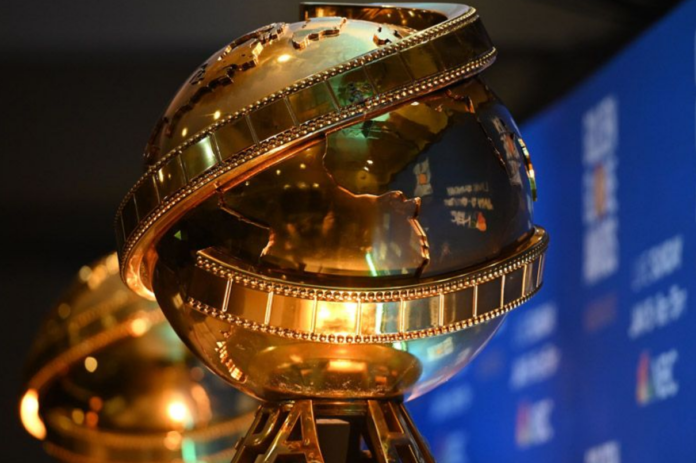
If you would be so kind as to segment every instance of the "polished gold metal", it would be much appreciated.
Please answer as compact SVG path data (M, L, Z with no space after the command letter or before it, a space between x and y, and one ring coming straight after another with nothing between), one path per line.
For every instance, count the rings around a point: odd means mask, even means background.
M332 444L345 447L349 452L340 460L348 462L371 461L382 463L394 462L409 463L435 463L427 446L418 432L403 404L399 402L370 400L350 401L332 401L300 400L296 401L268 404L260 407L248 433L238 444L236 453L232 463L252 463L260 461L271 463L286 461L305 461L309 463L322 463L326 461L322 454L320 432L321 428L342 423L345 429L341 440L334 437Z
M201 66L178 93L154 131L146 150L146 172L120 205L115 223L124 282L139 295L156 298L174 329L212 371L243 392L268 402L239 446L234 462L326 461L337 437L327 440L324 424L338 422L351 428L343 456L349 461L392 462L432 462L429 451L405 412L403 402L428 392L456 374L482 349L501 324L506 313L532 297L541 288L548 235L531 220L537 188L529 154L511 115L477 74L493 62L496 53L474 9L463 5L428 4L356 5L304 4L301 23L273 23L234 41Z
M235 440L251 422L254 402L239 394L220 394L221 382L203 369L203 365L193 358L167 325L158 306L137 296L126 288L119 279L117 256L113 254L92 265L81 267L77 281L45 322L31 354L29 364L29 377L20 407L21 419L28 432L43 441L45 450L58 460L71 463L146 462L227 462L233 457Z
M264 332L274 330L276 335L294 337L309 334L308 340L356 343L392 342L445 333L469 327L518 306L539 290L542 284L540 269L549 238L542 229L537 229L534 236L512 255L502 258L479 269L469 269L460 276L456 275L434 282L409 286L373 289L365 288L346 289L287 283L286 281L259 276L234 266L203 251L199 255L186 302L194 308L218 319ZM336 328L324 323L317 310L320 303L355 304L355 321L343 322ZM377 310L378 304L397 304L400 310L391 324L384 323L385 314ZM470 301L467 305L450 303L457 299ZM263 306L263 312L254 308ZM293 302L280 302L279 298Z
M296 63L297 59L288 59L281 71L254 66L245 68L244 78L255 79L254 72L273 72L274 80L262 80L266 94L259 94L257 102L242 108L239 98L249 98L250 93L234 93L235 98L230 100L231 108L215 109L204 105L197 111L207 111L219 120L193 135L189 128L169 131L183 136L180 144L152 162L146 173L123 201L116 218L116 231L125 279L130 287L145 297L152 297L149 276L153 262L143 254L165 227L180 218L179 212L194 206L228 178L243 175L260 156L271 156L279 147L288 148L316 135L355 121L404 100L427 94L453 82L477 73L492 63L496 54L474 9L462 5L452 9L449 4L447 14L430 12L430 18L442 21L418 32L403 31L404 38L375 49L375 44L365 39L366 32L374 32L388 26L350 22L355 31L346 27L344 36L350 45L340 44L352 51L361 50L361 57L337 64L335 55L314 48L299 51L320 53L312 63L320 72L293 83L293 74L308 73L306 69L288 72L287 63ZM280 35L268 40L266 27L243 38L265 44L272 40L279 47ZM303 12L308 21L293 27L300 29L317 20L306 16L312 12L323 15L332 11L309 5ZM265 59L275 66L279 58L299 52L286 46ZM209 61L216 64L230 58L238 39ZM422 9L410 5L400 9L414 12L414 16L427 14ZM272 26L279 33L294 34L293 28ZM218 83L217 75L230 69L223 66L208 79ZM346 4L345 13L355 17L356 10ZM155 134L166 133L164 126L160 123ZM221 134L216 133L229 126L237 127ZM356 81L361 85L362 91L355 93ZM174 112L190 107L192 103L186 103ZM386 73L373 84L372 79L381 73ZM288 80L287 86L279 91L284 85L276 79ZM152 190L153 178L158 190L156 195ZM179 94L172 107L185 97ZM365 12L376 10L375 6L367 6ZM227 140L241 140L232 142L231 151ZM173 115L166 119L181 120ZM222 117L222 111L232 115ZM195 80L197 87L203 82Z

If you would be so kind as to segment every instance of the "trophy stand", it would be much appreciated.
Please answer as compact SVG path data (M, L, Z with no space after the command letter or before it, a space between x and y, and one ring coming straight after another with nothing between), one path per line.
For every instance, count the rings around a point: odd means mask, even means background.
M238 442L233 463L253 463L260 460L266 463L285 462L331 463L362 462L389 463L393 462L414 463L435 463L427 445L418 432L402 402L398 400L369 400L337 401L323 399L319 400L300 400L265 404L259 407L254 420L247 434Z

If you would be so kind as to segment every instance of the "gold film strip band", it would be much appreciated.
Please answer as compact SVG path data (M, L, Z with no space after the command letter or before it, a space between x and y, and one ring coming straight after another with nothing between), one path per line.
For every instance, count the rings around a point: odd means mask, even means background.
M142 336L150 328L166 322L164 314L155 304L144 301L132 292L124 288L107 299L93 305L70 319L69 326L62 330L57 330L38 353L35 363L41 365L32 373L26 387L43 396L73 367L82 363L85 358L125 340ZM166 432L150 432L138 434L121 433L86 427L48 412L45 418L52 434L50 441L44 441L45 450L51 455L65 462L110 462L141 461L145 455L155 461L168 461L179 451L167 449L165 444ZM199 445L204 443L214 449L225 449L215 454L199 455L200 461L217 462L230 461L238 435L246 429L253 419L253 413L246 413L240 416L213 423L207 427L176 431L178 441L188 439ZM111 254L94 265L82 267L86 270L82 283L73 287L70 294L78 294L84 291L96 291L104 281L114 276L118 271L115 254ZM92 443L98 443L100 450L99 458L92 456L86 450ZM143 310L133 311L133 304L144 304ZM67 298L63 304L69 305L71 298Z
M120 205L115 222L119 254L122 263L128 260L133 249L152 226L166 215L171 219L175 207L206 187L210 188L239 172L239 167L264 154L296 144L327 130L358 122L370 114L374 114L398 103L429 93L479 72L493 62L496 52L473 9L467 9L465 13L319 74L310 77L276 93L212 125L163 157L139 180ZM122 265L122 276L126 276L129 266ZM130 270L139 268L139 263L135 263Z
M136 434L124 434L92 429L77 425L69 420L56 420L51 427L57 434L54 438L54 442L45 442L46 450L49 454L63 461L78 463L79 462L111 462L142 461L145 455L155 461L170 461L180 450L168 450L164 444L168 434L160 432ZM253 421L254 413L250 412L231 419L204 427L190 430L174 431L176 441L188 440L199 446L204 443L214 449L221 449L214 453L198 455L198 462L229 462L234 455L234 447L241 433L245 431ZM85 451L91 442L98 443L100 450L98 458Z
M482 268L437 281L405 286L369 290L336 288L290 283L286 281L253 274L201 253L186 297L187 303L197 310L227 322L278 335L322 342L339 342L360 343L391 342L452 332L489 320L519 306L539 290L542 284L544 257L548 244L548 236L543 229L537 228L534 234L514 253Z
M29 388L40 390L46 387L63 374L71 367L81 362L84 358L97 352L122 340L139 336L142 330L166 321L163 313L159 310L153 310L126 315L122 312L112 312L110 319L114 324L107 329L100 322L86 327L78 332L71 332L70 335L79 340L77 344L61 352L40 368L31 378L28 383Z
M80 272L80 283L76 284L70 289L69 294L59 305L57 311L63 325L62 329L55 329L43 335L41 348L36 351L28 387L39 390L47 386L71 367L94 353L123 339L140 336L143 330L165 321L164 315L157 306L147 301L141 310L134 311L132 305L145 302L126 288L115 291L107 298L90 305L88 310L72 315L69 322L63 319L69 315L60 314L63 307L70 313L73 302L78 295L84 292L97 291L104 282L118 273L117 259L114 252L91 266L83 266ZM104 322L108 319L108 327Z

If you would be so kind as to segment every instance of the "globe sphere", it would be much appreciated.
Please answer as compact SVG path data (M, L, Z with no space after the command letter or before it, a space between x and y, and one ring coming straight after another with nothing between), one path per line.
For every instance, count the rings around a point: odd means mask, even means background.
M119 277L116 254L82 268L73 285L46 319L34 343L27 365L28 378L20 408L23 425L33 436L44 441L44 449L58 460L72 462L161 462L180 461L182 454L203 456L210 462L228 462L233 454L236 439L251 421L255 401L240 393L231 394L225 383L211 373L186 349L166 322L158 306L133 294L124 286Z
M124 277L133 290L156 298L177 333L212 370L239 389L264 400L416 397L441 384L469 363L500 326L505 314L534 295L541 285L546 234L532 223L535 184L529 155L513 118L478 75L496 55L473 9L458 6L450 16L418 8L386 7L358 15L348 6L336 17L332 8L308 8L305 22L270 25L232 42L205 62L183 86L154 130L146 150L147 173L123 203L118 218Z

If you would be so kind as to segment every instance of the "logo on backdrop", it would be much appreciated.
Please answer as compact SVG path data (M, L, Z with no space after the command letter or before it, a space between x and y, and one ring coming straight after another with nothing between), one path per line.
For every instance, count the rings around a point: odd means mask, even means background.
M512 390L518 390L530 385L542 382L549 379L555 375L559 367L561 359L561 352L554 344L547 344L539 348L524 354L515 359L512 363L509 385Z
M553 335L555 333L557 325L557 307L555 302L547 302L537 306L529 308L518 314L513 329L513 341L516 346L523 347L531 345Z
M680 319L686 311L688 295L687 290L678 284L674 284L665 292L659 291L634 305L631 310L631 319L628 334L631 339L635 339L671 324Z
M536 402L531 402L523 401L519 403L517 411L515 433L516 443L519 448L527 448L542 445L552 440L554 436L554 430L551 420L553 410L555 405L552 399L547 398Z
M688 289L675 281L667 290L658 290L633 305L628 332L629 338L636 339L672 324L682 318L688 308ZM640 254L634 263L631 286L634 292L647 288L672 275L682 267L684 250L684 238L680 235L676 235L652 247Z
M683 257L684 241L682 235L676 235L643 252L634 262L631 286L634 292L647 287L674 273L682 267Z
M679 391L679 384L674 377L674 367L680 355L676 349L673 349L653 357L646 351L641 354L638 361L637 374L636 399L638 404L642 406L646 406L650 404L668 399L677 395Z
M444 436L439 442L437 448L438 452L438 456L437 460L443 463L466 463L470 462L468 455L467 449L469 438L467 434L464 431L458 430Z
M613 275L619 268L618 212L619 208L617 171L618 159L616 154L619 140L618 104L615 97L609 95L584 114L583 121L583 220L585 227L583 273L585 284L592 285Z
M621 463L621 455L619 442L615 441L609 441L591 448L590 448L585 452L584 463Z

